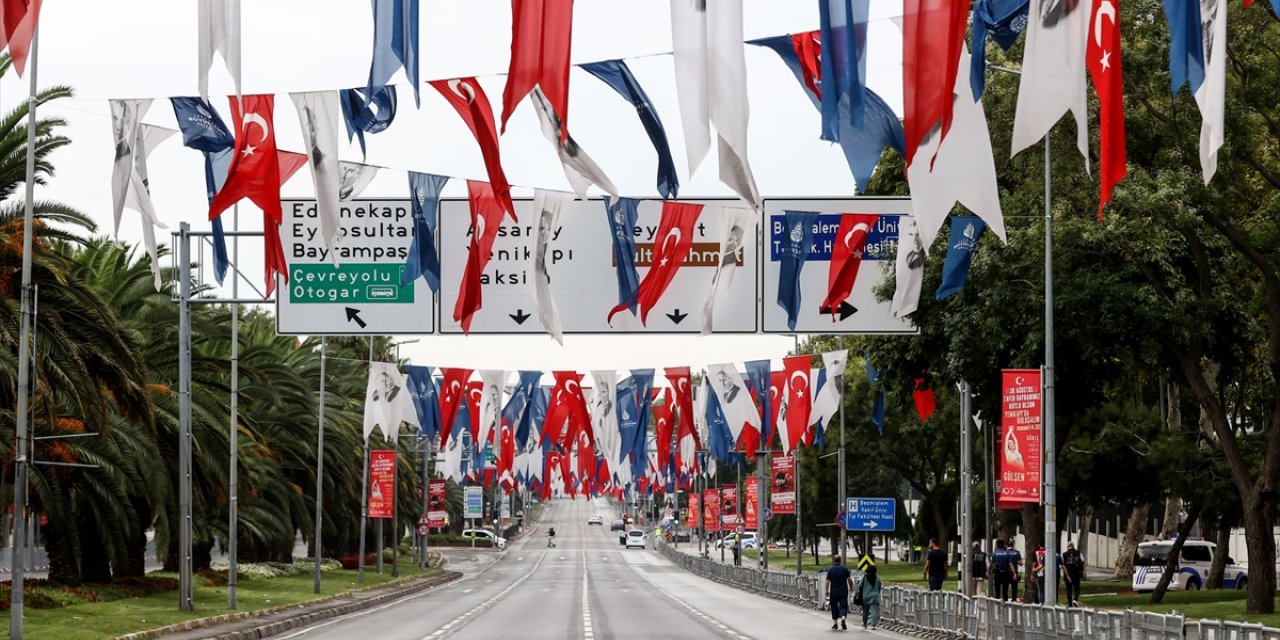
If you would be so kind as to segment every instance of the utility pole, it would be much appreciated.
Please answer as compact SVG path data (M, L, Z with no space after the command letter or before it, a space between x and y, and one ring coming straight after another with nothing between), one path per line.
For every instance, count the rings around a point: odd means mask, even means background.
M795 482L795 495L796 543L797 554L796 559L796 576L802 575L803 554L801 496L802 492L801 487L801 466L798 453L799 449L797 448L792 450L793 462L793 467Z
M1053 235L1051 161L1051 133L1047 132L1044 139L1045 161L1045 206L1045 363L1042 378L1043 392L1043 435L1042 439L1043 465L1043 497L1045 524L1045 592L1040 599L1052 607L1057 601L1058 568L1056 560L1058 552L1056 484L1055 390L1054 319L1053 271L1052 262Z
M323 479L324 457L325 411L327 345L326 336L321 336L320 358L317 452L316 465L316 487L314 525L314 579L313 592L317 594L321 593L322 524L323 516Z
M960 480L961 484L960 509L961 542L960 565L960 574L962 578L962 593L967 596L973 596L974 583L972 574L971 547L973 522L972 515L972 451L971 424L971 385L966 381L961 380L961 408L960 417L961 461Z
M238 557L238 390L238 356L239 352L238 327L238 303L232 302L230 306L231 319L230 390L229 461L228 492L228 609L237 609ZM238 298L238 288L239 274L238 270L233 274L232 287L232 298ZM238 234L233 239L233 262L238 266ZM238 232L238 203L235 203L233 214L233 231Z

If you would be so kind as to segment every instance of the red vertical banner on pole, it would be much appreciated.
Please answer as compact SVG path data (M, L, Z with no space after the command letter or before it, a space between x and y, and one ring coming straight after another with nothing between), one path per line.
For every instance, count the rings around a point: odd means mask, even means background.
M746 530L753 531L758 529L758 498L759 478L752 476L745 479L744 512L744 525Z
M723 485L721 489L721 522L724 530L734 530L740 523L737 511L737 485Z
M428 504L428 527L436 529L440 529L444 527L447 513L446 500L446 480L442 479L432 479L429 481Z
M999 474L1000 481L997 508L1014 509L1025 503L1039 503L1041 499L1041 404L1042 400L1041 371L1032 369L1002 371L1001 422L1001 440L998 446Z
M396 452L392 450L372 450L370 454L369 473L370 471L368 506L368 518L392 518L394 513L395 489Z
M772 477L770 494L772 514L795 514L795 488L794 457L789 455L777 455L772 458Z
M690 529L694 529L698 528L701 517L700 495L695 492L689 492L688 496L687 517L687 524Z
M703 495L704 511L704 529L709 532L721 531L720 522L721 497L718 489L709 489L704 491Z

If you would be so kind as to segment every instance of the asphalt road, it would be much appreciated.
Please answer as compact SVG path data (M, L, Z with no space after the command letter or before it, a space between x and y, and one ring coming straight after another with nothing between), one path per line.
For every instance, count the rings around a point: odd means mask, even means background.
M831 631L829 615L742 592L690 574L651 550L625 549L618 545L618 534L603 526L586 524L588 514L600 513L608 524L613 514L605 502L557 500L547 505L536 532L514 543L506 552L450 550L450 568L467 573L465 578L446 586L279 636L304 640L375 638L382 640L418 640L515 638L528 639L583 639L754 638L767 639L809 638L826 634L885 638L904 637L881 630L865 632L855 614L846 633ZM546 527L555 526L557 548L546 548Z

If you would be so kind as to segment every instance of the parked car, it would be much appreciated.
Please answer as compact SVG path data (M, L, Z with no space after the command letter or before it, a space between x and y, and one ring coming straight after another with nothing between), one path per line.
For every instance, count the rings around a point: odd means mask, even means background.
M610 531L625 531L626 527L625 523L621 520L616 520L611 522Z
M675 534L675 540L678 542L691 542L691 533L687 530L677 530Z
M629 549L634 547L645 548L647 541L647 536L641 529L632 529L625 534L625 547Z
M603 520L602 516L598 515L592 515L588 517L587 524L590 525L599 525L603 526Z
M502 549L506 547L507 543L506 538L498 536L491 531L484 529L464 529L461 535L464 537L470 537L478 539L488 539L492 544L496 540L496 548Z
M1199 590L1205 587L1216 550L1216 543L1200 540L1187 540L1177 561L1177 570L1168 586L1169 590ZM1135 591L1154 591L1165 569L1173 542L1166 540L1140 543L1135 554L1132 587ZM1228 555L1224 569L1222 585L1224 589L1245 589L1248 581L1247 568L1237 565Z
M741 549L752 549L756 548L756 532L752 531L748 531L740 534L742 538ZM716 548L720 548L728 542L729 546L724 548L730 548L732 543L727 536L716 543Z

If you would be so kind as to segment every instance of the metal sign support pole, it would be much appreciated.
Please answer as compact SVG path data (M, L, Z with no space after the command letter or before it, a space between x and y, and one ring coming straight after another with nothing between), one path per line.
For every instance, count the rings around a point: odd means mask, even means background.
M771 475L768 471L770 464L769 451L765 449L760 449L757 454L757 474L758 478L757 493L757 521L758 527L757 532L760 569L768 570L769 533L768 528L768 521L764 514L769 510L767 499L767 491L768 479Z
M839 413L840 423L840 442L838 452L838 474L839 480L837 514L846 511L847 493L844 405L842 389L841 388ZM839 523L839 543L842 559L846 566L854 566L850 561L848 553L847 523ZM828 384L835 384L835 380L828 380Z
M960 575L962 579L962 593L966 596L973 596L973 583L971 552L973 520L972 515L972 456L971 419L971 384L962 380L960 421L961 467L960 471L961 491L960 501L961 531Z
M327 342L326 336L321 336L320 355L320 375L319 388L316 473L316 484L314 538L314 579L313 592L319 594L321 590L322 525L323 513L323 488L325 413Z
M238 328L238 304L233 302L230 306L231 318L230 399L229 467L228 488L228 609L237 609L238 541L238 430L238 355L239 351ZM238 284L239 276L238 272L233 274L232 289L232 298L238 298ZM233 240L233 262L238 265L238 235ZM238 231L238 203L234 206L233 217L233 231Z
M191 325L189 300L191 293L190 225L184 222L180 227L179 282L179 301L180 319L179 350L180 354L179 369L180 424L179 435L179 477L180 493L179 497L180 521L178 560L179 568L179 609L185 612L193 610L192 557L192 515L191 434Z
M1045 519L1045 593L1041 595L1041 601L1051 605L1056 604L1058 571L1057 561L1058 543L1056 519L1056 451L1054 390L1055 386L1053 269L1052 264L1053 238L1051 160L1050 151L1051 133L1046 133L1044 141L1045 159L1045 362L1042 379L1043 397L1043 434L1042 438L1043 464L1043 511Z
M793 462L793 467L795 483L794 498L796 527L796 576L802 575L803 553L804 553L802 537L801 502L801 467L797 448L792 450Z

